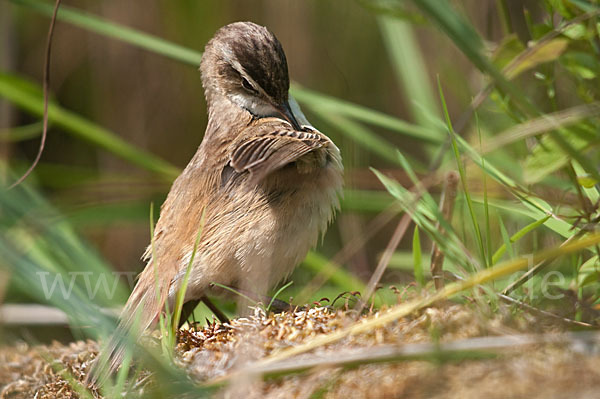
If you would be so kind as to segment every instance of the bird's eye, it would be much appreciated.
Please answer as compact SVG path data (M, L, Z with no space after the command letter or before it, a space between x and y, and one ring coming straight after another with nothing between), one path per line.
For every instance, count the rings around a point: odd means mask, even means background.
M242 77L242 84L243 88L252 93L255 94L258 92L246 78Z

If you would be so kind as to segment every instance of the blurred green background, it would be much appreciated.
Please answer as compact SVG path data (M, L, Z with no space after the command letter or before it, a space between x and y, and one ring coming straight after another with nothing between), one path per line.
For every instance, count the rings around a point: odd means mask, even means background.
M411 184L396 155L396 149L403 153L420 177L431 176L430 192L438 199L445 171L457 169L436 83L440 81L450 117L458 133L477 149L497 134L516 126L511 143L486 155L486 159L515 183L484 177L482 171L470 164L464 184L471 189L482 234L474 233L465 196L459 193L453 224L457 235L485 264L502 244L510 256L558 243L558 237L575 224L575 217L583 206L567 159L575 158L578 177L591 176L594 191L598 160L597 108L579 119L573 131L561 131L570 146L539 150L542 136L517 136L524 131L522 124L538 116L520 103L520 91L542 115L586 104L597 105L599 88L597 3L584 1L524 1L482 0L456 1L356 1L327 0L109 1L67 1L62 5L138 30L199 52L218 28L233 21L248 20L267 26L278 37L286 51L294 92L308 119L340 147L344 161L346 189L341 212L318 251L291 278L295 283L282 297L295 296L343 247L353 251L341 268L321 291L311 292L310 299L333 298L343 290L358 290L356 281L368 281L399 220L399 216L384 217L392 198L368 167L376 168L407 186ZM201 141L206 123L206 107L197 67L127 43L125 36L113 38L58 20L54 36L51 69L51 101L94 126L77 124L63 115L53 116L42 160L26 183L32 193L3 194L2 229L6 243L4 260L15 280L0 291L6 301L41 300L27 286L15 265L31 253L23 243L50 240L41 251L43 258L56 248L49 237L27 231L34 239L22 240L23 216L34 218L46 228L60 223L99 263L118 270L139 272L143 267L140 256L149 242L149 208L152 201L157 211L177 171L187 164ZM37 151L41 133L39 99L49 18L38 11L51 3L0 0L0 179L8 184L27 168ZM501 68L553 30L576 18L583 18L579 28L557 34L560 40L542 56L536 56L482 102L476 118L468 111L472 100ZM518 184L521 195L552 207L567 226L549 227L520 241L513 250L507 237L543 215L519 212L513 188ZM414 282L413 234L410 226L384 277L384 285ZM117 141L94 130L101 127L139 151L129 157ZM431 240L422 235L423 267L428 271ZM576 274L582 258L564 267ZM381 292L383 299L393 303L395 296ZM27 105L27 95L37 99L37 105ZM37 195L44 205L28 205ZM489 215L488 199L498 201ZM58 257L52 268L65 263L64 257ZM485 58L494 69L477 62ZM485 243L478 248L477 240L483 235ZM70 259L74 267L88 267ZM361 107L348 110L349 102ZM595 210L585 214L592 221ZM35 82L33 88L21 81Z

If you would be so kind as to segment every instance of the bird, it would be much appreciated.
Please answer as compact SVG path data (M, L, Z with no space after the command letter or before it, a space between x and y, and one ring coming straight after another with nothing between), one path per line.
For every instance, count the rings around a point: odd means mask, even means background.
M338 209L343 185L343 167L340 151L330 138L310 124L289 92L290 85L287 60L281 43L267 28L251 22L235 22L220 28L207 43L200 64L201 79L207 104L208 120L203 138L194 156L181 174L176 178L162 207L151 243L143 255L146 265L122 311L117 330L137 336L156 325L166 303L173 309L177 292L191 263L184 301L189 302L211 295L223 294L221 286L235 287L260 296L287 277L323 235ZM94 383L102 371L115 372L126 351L116 332L102 350L87 379Z

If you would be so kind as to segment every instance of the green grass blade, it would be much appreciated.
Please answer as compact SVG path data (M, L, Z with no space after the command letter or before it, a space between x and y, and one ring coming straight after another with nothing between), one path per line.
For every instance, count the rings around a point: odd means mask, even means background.
M203 209L201 216L200 223L190 259L186 269L185 274L180 287L177 293L176 300L171 328L171 336L175 338L177 329L178 329L185 296L194 260L197 253L198 247L204 226L205 218L205 209Z
M267 307L266 306L266 311L269 312L273 303L282 292L293 284L293 281L289 281L289 282L284 285L285 286L280 287L272 297Z
M38 136L42 134L43 125L41 121L26 125L4 129L0 129L0 143L5 142L15 142L27 140L31 139Z
M379 213L390 207L394 201L386 192L373 190L363 190L345 189L343 197L341 201L341 207L342 211L369 212L374 212Z
M418 139L431 143L439 143L443 142L443 138L434 130L411 124L400 119L359 105L303 88L297 84L292 84L290 92L297 101L305 106L313 112L331 113L350 118L387 129Z
M392 163L398 163L395 146L391 143L370 131L359 123L347 118L321 110L314 109L313 112L321 119L333 125L339 129L341 133L349 137L369 151Z
M465 172L463 163L456 140L456 135L453 129L440 81L438 76L438 87L444 115L446 119L448 131L451 138L452 147L461 179L461 181L468 208L475 234L482 262L487 265L487 259L483 243L481 232L478 224L470 194L468 189L467 182L466 172Z
M550 214L544 217L531 223L524 227L514 234L509 238L508 237L507 233L501 218L500 219L500 226L502 230L503 239L505 234L508 239L503 241L505 242L494 254L492 258L492 264L496 264L498 262L508 248L511 259L514 256L511 245L511 243L515 243L528 233L543 225L550 218Z
M486 173L483 173L483 202L484 210L485 226L486 236L485 234L486 242L487 264L488 266L493 264L492 259L492 242L490 220L488 197L487 186L487 177ZM476 127L478 135L480 150L482 146L482 138L478 114L477 110L474 112L475 117ZM485 159L482 154L481 161L482 169L486 170L485 169Z
M199 66L201 58L201 53L173 43L163 39L106 20L101 18L62 4L58 11L57 19L105 36L114 38L137 46L179 61L195 66ZM52 16L53 5L45 1L35 0L10 0L15 4L29 8L47 16Z
M329 261L330 260L318 253L310 250L303 262L303 266L316 273L324 273L330 282L338 286L341 290L348 291L359 291L364 292L365 286L363 282L339 266Z
M577 177L578 182L581 186L583 192L592 204L598 202L600 199L600 192L597 187L598 187L598 181L593 181L591 185L585 185L581 184L581 178L585 179L588 174L581 166L578 162L574 161L572 164Z
M434 98L433 91L426 73L427 68L410 24L402 20L386 16L381 16L377 19L382 34L383 40L405 97L409 100L413 117L417 124L437 133L440 139L444 140L444 131L439 129L438 125L433 122L430 115L439 115L439 110Z
M437 27L441 29L480 71L491 76L498 88L511 96L511 100L520 106L521 110L526 113L532 115L539 115L540 113L519 88L512 84L507 80L499 69L495 67L492 63L484 54L483 41L478 33L470 23L455 11L447 0L413 0L417 7L429 17Z
M504 243L502 247L508 252L509 258L509 259L513 259L514 257L514 253L512 245L511 240L508 235L508 233L501 217L499 217L499 224L501 232L501 235Z
M415 279L419 286L419 287L423 287L425 285L423 268L422 261L422 254L419 234L419 230L418 226L415 226L413 237L413 244L412 248L413 258L413 262L414 268L413 268Z
M160 158L137 148L128 143L112 132L60 106L51 101L48 106L48 117L50 122L76 137L98 146L121 158L141 167L161 175L167 180L172 181L180 172L177 168ZM15 75L0 73L0 97L3 97L20 108L36 116L43 116L43 97L35 93L39 91L37 86Z
M516 217L520 215L532 219L536 221L550 216L543 225L563 237L568 238L573 235L573 226L567 222L557 217L551 212L546 212L527 203L515 204L514 201L489 200L490 207L507 212L509 214ZM474 198L475 202L483 203L482 199L478 198ZM548 209L550 209L548 204Z
M118 397L121 392L123 392L127 378L129 374L132 360L131 346L127 346L119 371L118 370L115 386L112 392L112 397Z
M564 237L570 237L573 233L573 226L564 220L557 217L549 204L539 198L532 197L524 193L528 192L516 182L493 165L489 160L482 164L481 157L471 145L459 136L455 135L457 142L463 153L482 169L482 171L502 185L512 193L527 209L527 211L520 210L513 205L504 207L506 209L521 212L536 220L549 215L554 215L545 225ZM496 200L494 206L498 206L499 202Z
M493 63L484 55L482 39L474 28L450 6L449 2L444 0L412 0L454 43L471 61L480 71L487 74L493 79L496 86L505 93L510 95L510 100L519 107L521 113L534 117L544 115L541 111L517 85L511 83ZM577 151L565 138L569 133L563 128L558 128L557 131L549 131L549 136L560 148L564 153L576 160L591 174L600 181L600 176L593 163L584 156L581 151Z
M374 169L371 169L391 195L398 200L399 204L405 212L409 213L412 219L419 228L427 233L431 239L435 242L447 258L456 265L461 267L473 269L478 269L479 267L476 260L472 258L460 240L452 227L442 216L437 205L433 201L429 201L426 193L422 193L422 198L418 198L415 193L409 191L396 181L386 176L382 173Z
M421 206L418 207L420 212L422 212L438 224L447 234L451 235L453 240L458 243L460 241L455 231L450 222L446 220L434 199L428 191L423 188L417 176L403 153L398 152L397 155L403 168L411 180L415 187L419 187L421 195ZM389 191L394 185L389 186L389 182L386 187ZM403 189L405 193L409 192L405 189ZM414 206L414 204L404 204L408 205ZM379 176L378 172L374 171L378 176ZM395 191L398 195L398 190Z

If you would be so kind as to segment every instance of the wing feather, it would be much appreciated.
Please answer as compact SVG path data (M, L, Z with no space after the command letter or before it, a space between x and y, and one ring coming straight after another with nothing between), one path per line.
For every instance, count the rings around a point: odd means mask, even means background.
M246 171L250 172L252 176L252 180L257 182L261 180L269 174L315 150L323 147L325 142L322 136L317 133L300 132L292 130L280 130L264 135L247 139L238 145L231 156L230 165L239 173Z

